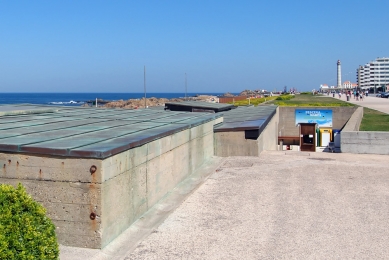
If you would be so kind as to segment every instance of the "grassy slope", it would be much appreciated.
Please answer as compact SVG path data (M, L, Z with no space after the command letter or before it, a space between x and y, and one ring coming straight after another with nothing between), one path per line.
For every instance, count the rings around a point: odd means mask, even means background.
M361 131L389 131L389 115L378 111L367 108L364 108L364 115L361 123L360 130Z
M283 106L302 106L300 107L306 106L311 107L311 106L315 107L319 107L323 106L324 107L331 106L335 107L344 106L355 106L355 105L341 100L326 96L319 95L305 94L301 94L299 95L295 95L294 99L281 101L276 100L272 102L276 105Z

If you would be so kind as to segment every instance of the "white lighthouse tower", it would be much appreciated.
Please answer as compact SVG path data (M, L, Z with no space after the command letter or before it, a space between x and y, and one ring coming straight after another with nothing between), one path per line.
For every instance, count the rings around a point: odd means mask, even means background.
M337 62L337 88L341 88L342 84L341 86L341 63L339 59Z

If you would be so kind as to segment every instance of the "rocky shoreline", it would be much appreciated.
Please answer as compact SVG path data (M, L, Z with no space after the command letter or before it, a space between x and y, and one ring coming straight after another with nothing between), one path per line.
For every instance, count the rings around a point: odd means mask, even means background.
M194 97L182 98L171 98L173 99L151 97L146 99L145 103L145 98L137 99L122 100L110 102L105 102L103 103L98 101L98 106L100 107L113 108L132 109L145 108L145 104L146 102L146 107L163 106L168 102L181 102L186 100L197 101L202 101L215 103L219 103L219 97L210 95L198 95ZM261 94L261 91L257 90L243 90L238 96L257 96ZM223 95L223 97L232 97L237 96L228 92ZM86 104L86 106L90 106L90 104Z
M181 98L175 98L171 99L163 98L157 98L153 97L149 98L146 98L146 102L145 102L145 98L137 99L121 100L112 102L108 102L100 107L113 108L132 109L145 108L145 103L146 103L146 107L163 106L165 106L165 103L170 102L181 102L186 100L197 101L213 102L217 102L218 98L216 96L204 95L200 95L195 97Z

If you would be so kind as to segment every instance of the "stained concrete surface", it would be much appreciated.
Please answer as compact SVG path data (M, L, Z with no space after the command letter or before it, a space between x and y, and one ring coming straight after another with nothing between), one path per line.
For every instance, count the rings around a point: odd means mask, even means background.
M176 202L177 208L160 224L155 224L148 236L139 237L138 241L127 239L112 244L121 255L113 253L101 259L293 259L387 259L389 252L389 174L387 168L388 155L381 155L312 153L288 151L262 152L259 157L233 157L225 158L206 180L181 204Z

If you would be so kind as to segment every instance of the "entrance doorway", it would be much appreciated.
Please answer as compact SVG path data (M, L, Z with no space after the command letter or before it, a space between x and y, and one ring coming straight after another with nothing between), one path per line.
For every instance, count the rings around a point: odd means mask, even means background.
M308 151L315 152L316 150L316 123L300 123L300 151Z

